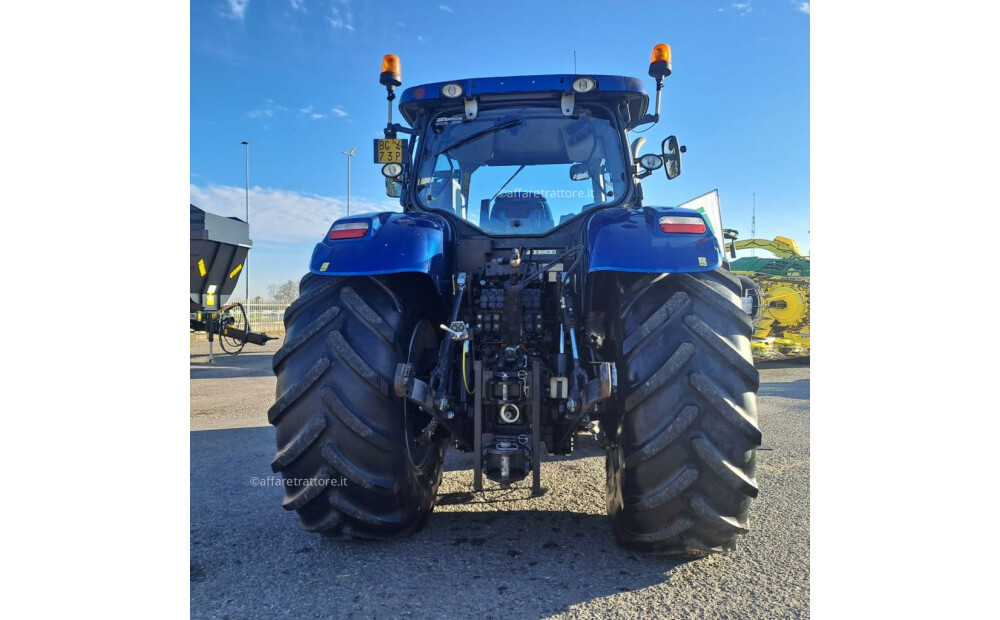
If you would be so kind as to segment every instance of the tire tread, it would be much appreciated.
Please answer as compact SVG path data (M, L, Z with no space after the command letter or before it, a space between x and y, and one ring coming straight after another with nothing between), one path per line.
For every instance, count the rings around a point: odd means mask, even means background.
M733 275L721 270L715 272L640 276L621 288L619 317L612 330L618 343L614 352L619 376L619 426L608 456L608 513L618 542L624 547L647 552L698 556L733 549L737 537L747 533L747 514L751 500L759 494L755 478L755 453L762 440L756 414L756 392L759 387L759 373L753 365L750 349L751 322L739 305L740 282Z
M353 537L371 539L397 538L419 530L432 509L441 479L445 441L436 442L424 470L408 462L401 400L390 392L390 380L396 364L404 360L413 326L421 317L422 299L406 279L389 277L344 277L309 274L302 278L300 296L284 313L287 339L272 363L277 380L276 399L267 416L275 428L277 448L271 467L286 480L283 507L298 512L300 528L331 538ZM322 481L309 485L309 478Z

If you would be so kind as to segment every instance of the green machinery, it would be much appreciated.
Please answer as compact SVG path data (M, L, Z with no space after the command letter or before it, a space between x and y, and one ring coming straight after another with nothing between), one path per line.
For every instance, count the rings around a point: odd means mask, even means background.
M786 237L778 236L772 240L752 239L732 242L732 250L758 248L771 252L775 257L743 257L731 262L730 270L739 276L743 285L743 306L754 322L754 333L752 348L754 358L761 360L808 357L810 353L810 258L801 254L795 241Z

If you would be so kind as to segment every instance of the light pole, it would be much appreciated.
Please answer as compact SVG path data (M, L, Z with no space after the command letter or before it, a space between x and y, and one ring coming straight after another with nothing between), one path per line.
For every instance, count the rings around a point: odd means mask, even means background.
M348 189L347 194L347 215L350 216L350 178L351 160L355 155L355 148L354 147L348 152L343 152L341 153L347 156L348 171L347 184Z
M249 148L249 142L244 140L241 144L245 146L245 180L246 220L248 227L248 236L249 234ZM246 287L246 303L250 304L249 291L249 249L247 256L244 262L244 272Z

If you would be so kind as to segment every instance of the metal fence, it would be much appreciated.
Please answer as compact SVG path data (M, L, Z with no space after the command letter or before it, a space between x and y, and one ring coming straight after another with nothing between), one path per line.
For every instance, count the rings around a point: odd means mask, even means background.
M239 298L231 297L227 303L242 303L246 311L251 331L265 333L271 336L284 335L283 315L290 302L272 302L268 301L260 302L255 301L248 303Z

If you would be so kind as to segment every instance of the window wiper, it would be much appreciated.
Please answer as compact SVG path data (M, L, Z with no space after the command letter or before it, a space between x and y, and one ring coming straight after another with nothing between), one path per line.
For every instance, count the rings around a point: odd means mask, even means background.
M521 165L518 169L491 198L491 202L497 198L497 197L506 187L526 166L526 165Z
M459 147L467 144L482 137L501 130L510 128L522 124L522 119L513 119L473 134L462 139L442 150L438 152L435 156L439 156Z

